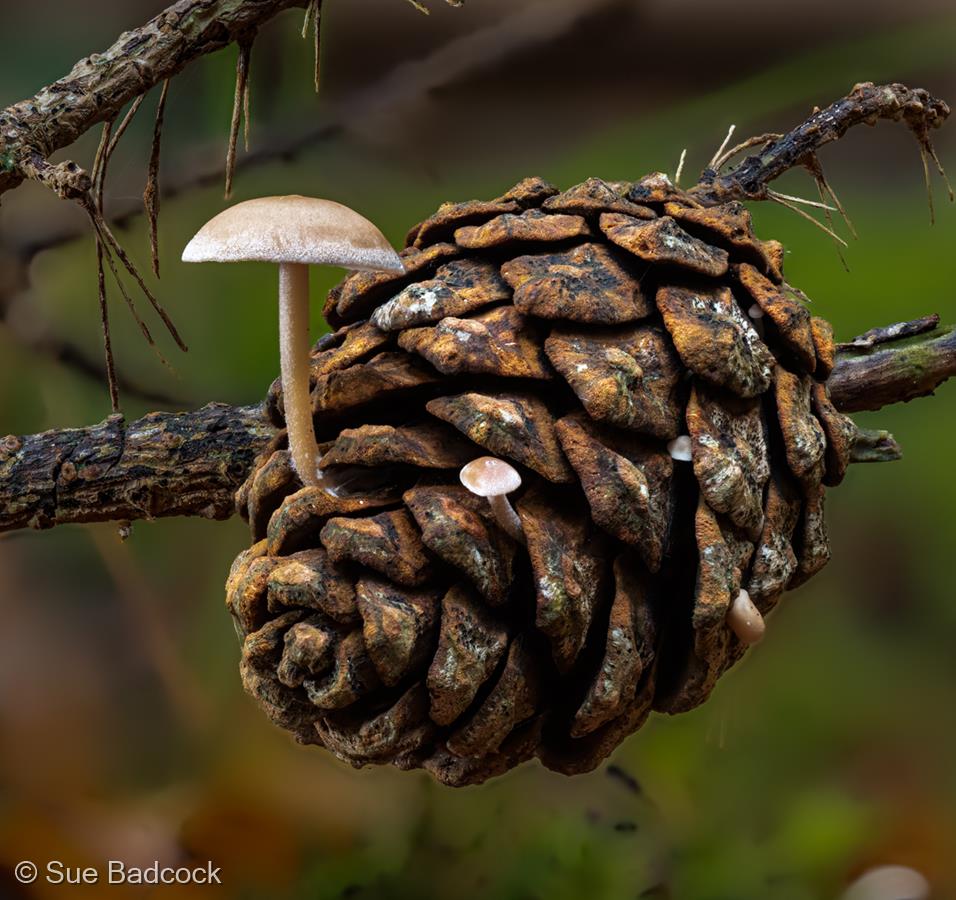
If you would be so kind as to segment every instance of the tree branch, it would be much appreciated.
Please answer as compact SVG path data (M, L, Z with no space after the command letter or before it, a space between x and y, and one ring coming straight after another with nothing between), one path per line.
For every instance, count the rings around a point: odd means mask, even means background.
M233 494L247 475L257 454L263 450L275 433L261 406L235 407L224 404L210 404L191 413L151 413L127 425L121 415L113 415L100 424L88 428L55 430L20 438L9 436L0 440L0 532L27 527L46 528L73 522L126 521L187 514L215 519L229 518L234 512Z
M304 0L180 0L141 27L125 33L107 50L79 61L68 75L29 98L0 112L0 194L31 178L45 184L63 198L75 199L84 196L91 187L90 175L72 161L52 165L47 160L54 152L68 146L95 124L115 118L124 105L178 72L195 58L216 51L247 35L284 9L303 5Z
M939 385L956 374L956 326L937 327L914 333L912 326L927 321L923 319L869 332L852 342L839 346L839 363L829 379L832 401L843 412L878 410L884 406L932 394Z
M769 183L790 169L800 166L814 167L816 153L821 147L842 137L850 127L861 124L875 125L879 118L905 122L919 141L922 152L938 163L928 136L931 129L939 127L950 114L949 105L922 89L913 89L901 84L878 85L864 83L855 86L850 94L822 110L817 110L799 126L778 138L767 141L759 153L747 157L737 167L722 175L713 168L704 169L698 184L687 192L705 206L713 206L733 200L770 200Z
M262 406L238 407L212 403L197 411L184 413L152 413L127 425L120 415L88 428L56 430L20 438L12 436L0 439L0 533L26 527L45 528L68 523L131 520L181 515L197 515L220 520L234 513L234 495L258 456L277 435ZM829 383L834 404L843 412L878 408L928 393L956 372L956 326L913 333L916 323L904 323L867 333L881 336L863 349L843 345ZM887 432L860 429L853 462L887 461L900 458L899 447Z

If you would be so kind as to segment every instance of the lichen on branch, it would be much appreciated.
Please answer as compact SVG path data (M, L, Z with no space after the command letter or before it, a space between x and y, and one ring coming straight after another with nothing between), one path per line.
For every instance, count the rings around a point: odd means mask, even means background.
M201 516L213 519L227 518L233 514L233 493L246 477L255 457L276 433L260 406L238 407L213 403L188 413L152 413L127 424L122 415L112 415L100 424L85 428L55 430L22 437L8 436L0 440L0 532L28 527L45 528L75 522L128 521L167 516Z

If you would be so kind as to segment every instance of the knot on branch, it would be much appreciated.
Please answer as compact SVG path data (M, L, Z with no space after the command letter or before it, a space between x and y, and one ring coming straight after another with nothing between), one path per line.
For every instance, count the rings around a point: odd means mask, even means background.
M61 198L83 202L88 198L93 182L88 172L73 161L65 161L54 165L50 163L36 150L30 150L19 168L26 177L39 182L50 188Z

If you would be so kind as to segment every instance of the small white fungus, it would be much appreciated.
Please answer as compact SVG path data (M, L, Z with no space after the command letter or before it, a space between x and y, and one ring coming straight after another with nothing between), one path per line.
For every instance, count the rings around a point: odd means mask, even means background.
M667 448L670 455L674 460L686 462L692 461L692 441L689 435L681 435L669 442Z

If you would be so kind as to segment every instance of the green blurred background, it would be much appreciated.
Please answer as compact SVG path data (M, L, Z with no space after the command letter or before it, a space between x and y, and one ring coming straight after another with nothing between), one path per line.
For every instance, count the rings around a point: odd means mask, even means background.
M783 900L835 899L864 869L887 862L914 866L930 880L936 898L956 898L956 616L950 555L956 538L956 388L946 385L936 396L858 419L893 431L906 450L902 463L855 468L828 504L834 562L773 615L766 640L721 683L708 705L678 718L655 717L599 771L569 780L531 765L481 787L454 792L417 773L348 769L317 749L301 749L268 723L240 689L234 631L223 607L222 584L231 559L248 541L243 522L164 521L137 523L125 544L111 525L11 534L0 541L0 897L125 896L123 888L19 888L9 874L15 861L60 859L74 865L210 858L224 870L224 888L163 889L163 894L252 898L416 898ZM783 4L589 0L471 0L459 10L435 1L427 19L402 0L326 0L322 96L312 94L309 43L300 39L301 12L284 13L261 32L252 60L252 153L304 141L293 158L240 171L235 197L295 192L339 199L374 219L394 242L443 200L493 196L524 175L539 174L565 187L592 174L616 180L674 168L685 146L692 179L734 122L739 136L786 128L863 80L900 80L956 100L956 20L945 2ZM930 227L917 146L903 127L857 129L821 157L861 236L846 250L847 272L829 238L781 207L754 209L760 235L786 242L788 279L808 293L844 340L868 328L933 312L956 320L956 212L937 183L937 224ZM0 224L0 434L95 423L110 411L105 387L62 354L99 363L93 244L77 211L28 183L2 199ZM259 399L277 373L274 270L266 265L184 267L177 256L191 233L224 205L219 182L165 201L160 223L163 275L158 291L192 348L185 357L163 342L175 372L165 370L144 344L118 296L111 296L117 366L140 393L124 392L125 413ZM18 101L163 8L160 0L33 1L0 9L0 107ZM171 84L161 177L170 186L220 166L231 109L235 47L193 65ZM155 91L113 158L107 208L126 209L142 192ZM71 231L85 236L22 264L24 248ZM137 217L123 235L134 258L148 266L144 223ZM956 172L956 123L937 134L940 157ZM811 197L810 179L791 172L779 189ZM90 134L68 153L88 165L98 136ZM339 273L314 274L315 307Z

